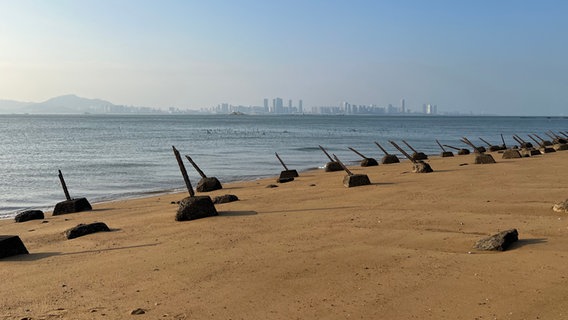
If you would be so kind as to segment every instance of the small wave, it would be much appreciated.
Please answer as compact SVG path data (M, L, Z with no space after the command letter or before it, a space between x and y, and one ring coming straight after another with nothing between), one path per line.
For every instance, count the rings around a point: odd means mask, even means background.
M104 168L135 168L154 167L159 166L158 164L149 162L128 162L114 161L112 162L96 163L92 163L84 165L84 167L89 168L93 168L97 169Z
M11 219L15 217L18 214L25 211L30 210L41 210L45 212L50 211L54 208L51 206L30 206L28 207L3 207L1 211L0 212L0 219Z
M183 188L169 188L167 189L159 189L147 191L133 192L129 192L106 196L93 197L91 200L92 204L111 202L119 200L123 200L136 199L143 198L151 196L156 196L169 194L181 192L187 190Z
M0 212L0 219L7 219L15 217L18 213L26 210L24 207L23 209L20 207L3 207Z
M301 151L318 151L320 150L319 147L299 147L301 148L296 148L292 150Z

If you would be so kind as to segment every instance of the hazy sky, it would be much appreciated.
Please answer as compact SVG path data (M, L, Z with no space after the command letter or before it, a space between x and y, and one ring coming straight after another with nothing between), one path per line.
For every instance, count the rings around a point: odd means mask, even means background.
M38 102L63 94L105 99L117 104L163 107L196 107L216 105L223 102L247 105L262 105L263 98L304 99L304 107L339 104L342 100L357 104L398 105L403 97L410 108L418 110L423 103L437 104L439 110L510 115L568 115L568 1L477 0L473 1L409 0L391 1L369 0L294 0L288 1L254 0L144 1L137 0L51 1L0 0L0 99Z

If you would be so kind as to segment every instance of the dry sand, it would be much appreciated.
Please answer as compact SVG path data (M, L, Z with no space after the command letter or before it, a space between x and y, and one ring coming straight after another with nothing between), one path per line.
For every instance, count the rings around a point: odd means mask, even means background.
M365 168L354 167L352 172L368 174L373 185L347 189L342 184L343 172L304 172L295 181L266 189L275 179L230 184L209 195L236 194L241 201L216 206L221 216L185 222L173 221L177 206L170 202L183 199L184 193L94 205L94 211L58 216L47 215L44 223L40 220L18 223L11 220L0 221L0 234L20 235L31 254L0 259L0 319L121 319L128 318L151 319L568 319L568 216L551 211L553 204L568 198L567 167L568 151L531 158L503 160L495 153L496 164L474 165L474 155L429 159L435 173L413 174L409 162ZM471 248L478 239L508 228L518 228L520 241L509 250L504 252L480 252ZM78 224L104 221L114 230L66 241L63 231ZM129 315L137 307L146 311L144 315Z

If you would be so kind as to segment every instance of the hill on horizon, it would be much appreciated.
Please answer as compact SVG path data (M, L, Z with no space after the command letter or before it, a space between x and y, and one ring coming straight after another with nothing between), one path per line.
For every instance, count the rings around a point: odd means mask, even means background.
M73 114L92 113L96 114L113 113L141 113L156 112L156 110L145 107L133 107L117 105L105 100L80 97L74 94L69 94L52 98L42 102L22 102L11 100L0 100L0 113L9 113L24 114L28 113L35 114Z
M25 108L27 113L83 113L87 112L100 113L107 111L110 111L110 108L115 105L110 102L104 100L83 98L73 94L69 94L52 98L42 102L29 105Z

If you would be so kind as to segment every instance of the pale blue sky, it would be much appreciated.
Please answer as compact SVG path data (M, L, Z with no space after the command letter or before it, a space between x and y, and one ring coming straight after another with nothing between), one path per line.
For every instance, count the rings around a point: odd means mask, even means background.
M501 1L489 0L467 1L378 1L298 1L204 1L52 0L48 1L0 0L0 99L38 102L63 94L105 99L118 104L164 107L194 107L209 106L224 102L248 105L261 105L264 98L304 99L304 106L337 105L343 100L356 104L398 105L401 98L405 98L409 107L417 111L423 103L437 104L439 110L510 115L568 115L568 1Z

